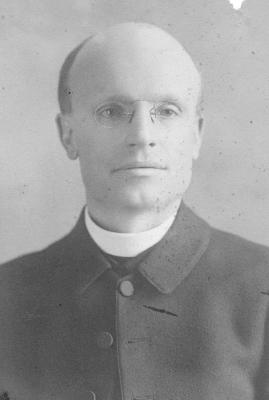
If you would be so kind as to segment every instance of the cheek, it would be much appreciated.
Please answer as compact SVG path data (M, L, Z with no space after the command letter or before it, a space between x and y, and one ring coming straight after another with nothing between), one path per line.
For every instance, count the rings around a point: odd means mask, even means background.
M79 154L84 163L87 159L89 163L96 164L104 164L109 158L111 154L113 147L110 138L101 134L96 129L86 128L82 128L76 132L76 141Z
M185 164L192 164L192 157L194 145L192 136L191 132L181 132L181 134L177 134L170 137L167 137L166 144L167 153L170 161L174 164L174 167L177 166L177 169Z

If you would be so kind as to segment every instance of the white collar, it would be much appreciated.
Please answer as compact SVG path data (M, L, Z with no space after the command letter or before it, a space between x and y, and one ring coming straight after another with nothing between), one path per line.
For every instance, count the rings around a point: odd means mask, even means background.
M102 228L95 223L89 215L87 208L85 206L85 221L86 227L90 235L95 242L105 253L122 257L132 257L136 256L157 243L163 238L173 223L176 216L176 213L171 216L160 225L146 231L135 233L121 233L109 231Z

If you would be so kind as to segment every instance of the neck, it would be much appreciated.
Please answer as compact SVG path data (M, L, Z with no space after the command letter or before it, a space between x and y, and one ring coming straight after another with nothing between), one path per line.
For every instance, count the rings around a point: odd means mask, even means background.
M114 210L107 207L103 209L99 207L93 207L93 203L87 200L87 207L90 215L93 221L102 228L109 231L121 233L134 233L143 232L156 227L161 224L171 216L176 214L181 202L181 199L177 199L177 201L162 210L157 209L133 211L122 209L124 208Z

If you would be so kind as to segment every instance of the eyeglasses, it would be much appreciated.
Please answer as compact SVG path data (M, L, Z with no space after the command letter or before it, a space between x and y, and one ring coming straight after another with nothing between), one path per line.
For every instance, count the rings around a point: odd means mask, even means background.
M112 128L131 123L134 117L136 110L131 110L130 106L125 104L119 103L109 103L101 106L96 109L94 113L94 117L97 123L105 127ZM172 103L165 102L153 105L153 106L149 111L149 115L152 123L159 122L165 124L169 123L174 122L180 118L182 111L178 106Z

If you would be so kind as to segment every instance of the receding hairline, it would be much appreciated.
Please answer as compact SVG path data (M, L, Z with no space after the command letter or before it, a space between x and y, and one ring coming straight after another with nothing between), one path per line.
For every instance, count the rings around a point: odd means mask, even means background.
M109 37L109 32L119 30L120 28L130 30L134 29L138 32L144 30L148 30L155 31L175 42L181 50L181 51L185 53L190 60L198 79L199 90L197 98L197 112L201 114L202 92L202 83L201 74L191 56L182 44L173 36L169 33L155 25L138 22L127 22L114 25L102 32L98 32L89 36L89 37L85 39L67 55L60 70L58 88L58 99L60 110L62 114L67 114L72 112L72 91L70 85L70 76L79 54L87 47L88 52L94 45L101 46Z

